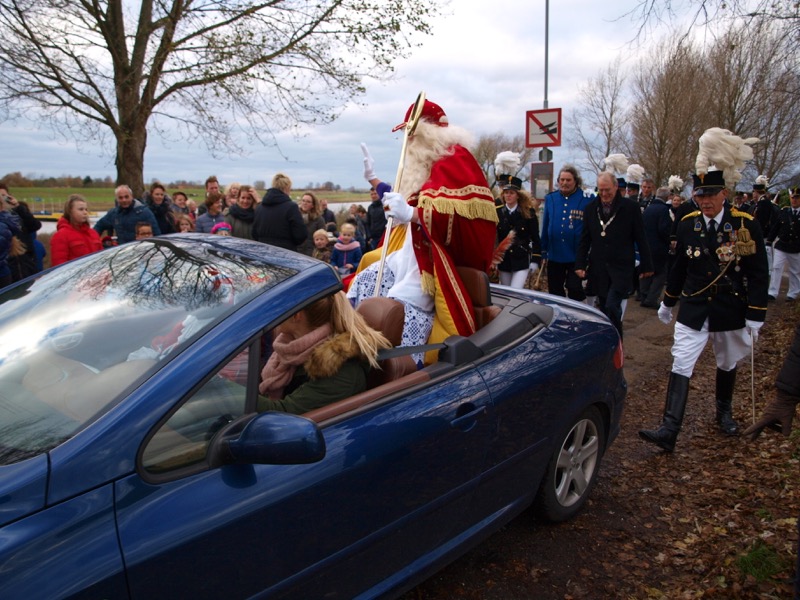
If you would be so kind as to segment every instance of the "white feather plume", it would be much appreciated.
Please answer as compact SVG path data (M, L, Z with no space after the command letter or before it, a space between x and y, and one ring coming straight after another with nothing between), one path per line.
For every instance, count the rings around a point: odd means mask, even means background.
M684 183L683 179L676 175L671 175L668 180L668 187L671 191L675 192L679 192L683 190Z
M628 166L626 174L626 179L628 182L639 183L641 182L645 175L645 168L638 164L632 164Z
M769 182L768 177L764 175L760 175L755 179L755 184L759 185L763 185L768 188Z
M629 164L628 159L624 154L619 153L617 154L611 154L604 159L605 171L616 174L621 174L626 172Z
M751 146L760 140L754 137L744 139L725 129L719 128L710 128L704 132L699 141L699 150L695 166L696 172L700 177L712 170L710 166L715 165L718 170L722 170L726 185L733 187L742 179L740 171L745 167L746 162L753 159L753 151Z
M496 175L507 174L512 175L516 175L520 168L520 153L509 151L504 151L497 154L494 164Z

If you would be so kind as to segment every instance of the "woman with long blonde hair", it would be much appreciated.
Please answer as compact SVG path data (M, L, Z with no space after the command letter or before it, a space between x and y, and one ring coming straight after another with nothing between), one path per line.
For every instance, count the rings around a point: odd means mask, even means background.
M262 371L258 411L274 410L301 414L362 392L366 389L368 372L372 368L378 368L377 351L392 346L381 333L371 328L353 308L342 291L322 299L301 310L276 327L272 353Z
M102 250L103 246L98 233L90 226L88 205L84 197L77 194L72 194L65 203L62 216L57 223L57 230L51 239L51 265L56 266L85 255Z

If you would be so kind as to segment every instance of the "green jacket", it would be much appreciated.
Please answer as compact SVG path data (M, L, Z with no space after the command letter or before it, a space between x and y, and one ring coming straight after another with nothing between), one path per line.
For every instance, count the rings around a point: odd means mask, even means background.
M349 333L341 333L328 338L316 347L307 361L297 369L291 383L287 388L288 392L281 400L272 400L259 396L257 408L258 412L272 410L300 414L319 408L354 395L366 390L366 380L370 367L365 357L361 356L357 346L351 342Z

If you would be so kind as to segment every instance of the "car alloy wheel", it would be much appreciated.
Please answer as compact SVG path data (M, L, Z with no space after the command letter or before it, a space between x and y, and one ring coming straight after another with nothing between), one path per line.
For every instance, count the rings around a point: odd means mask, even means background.
M562 441L553 453L537 497L537 510L540 515L550 521L562 521L570 518L579 512L595 484L605 446L605 433L602 419L596 407L588 407L561 438Z

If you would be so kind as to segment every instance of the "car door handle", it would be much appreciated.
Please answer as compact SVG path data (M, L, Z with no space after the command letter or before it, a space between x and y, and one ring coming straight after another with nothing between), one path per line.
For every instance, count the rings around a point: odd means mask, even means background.
M457 411L457 417L450 422L451 427L464 431L469 431L474 427L475 421L479 415L486 413L486 406L482 405L477 407L471 404L460 405Z

